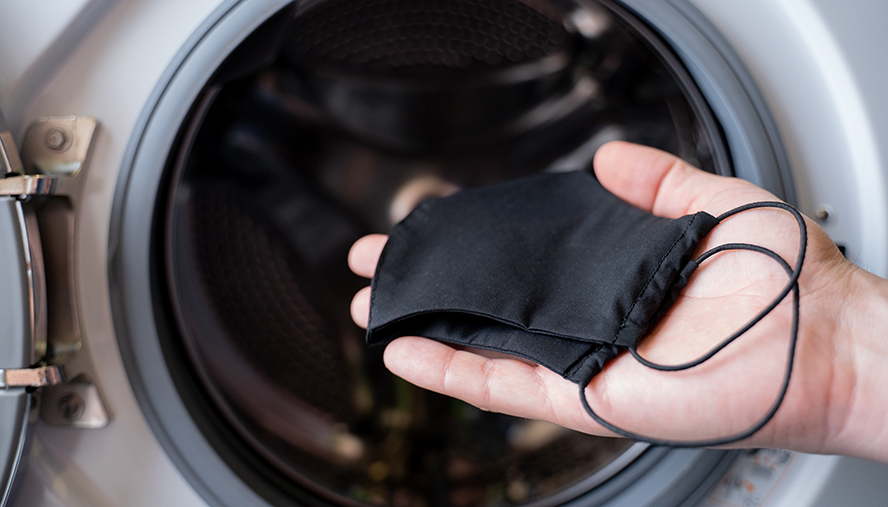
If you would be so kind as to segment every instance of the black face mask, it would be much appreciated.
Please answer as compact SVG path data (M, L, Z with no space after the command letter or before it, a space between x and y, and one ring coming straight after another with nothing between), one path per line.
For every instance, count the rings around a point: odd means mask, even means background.
M629 205L605 190L588 172L540 175L424 202L392 230L373 277L367 343L383 345L400 336L410 335L521 356L548 368L579 385L581 399L589 415L605 427L625 437L671 446L718 446L746 438L766 424L782 402L790 377L798 327L798 278L804 258L806 235L804 220L795 208L780 202L752 203L716 218L704 212L673 219L657 217ZM585 399L585 385L622 350L627 350L648 367L666 371L684 370L704 362L763 318L792 291L794 295L794 317L786 372L780 393L768 413L753 427L739 434L716 439L687 442L653 439L615 427L596 414ZM680 365L659 365L643 359L635 349L644 335L672 305L698 264L716 253L736 249L752 250L770 256L788 272L789 280L783 291L751 321L699 359ZM719 246L692 260L698 242L721 221L741 211L762 207L777 207L794 213L802 231L799 257L794 270L773 251L754 245L733 243Z

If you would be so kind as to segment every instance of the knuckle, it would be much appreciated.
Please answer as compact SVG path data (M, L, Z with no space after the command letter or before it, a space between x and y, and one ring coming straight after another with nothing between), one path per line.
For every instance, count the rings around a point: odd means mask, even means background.
M485 411L490 411L493 405L496 376L496 361L488 359L482 364L482 370L483 380L477 401L478 402L477 407Z

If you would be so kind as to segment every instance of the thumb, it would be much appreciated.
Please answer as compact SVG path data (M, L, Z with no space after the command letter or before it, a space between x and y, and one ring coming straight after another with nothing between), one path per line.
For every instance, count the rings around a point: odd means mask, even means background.
M716 215L740 203L773 198L769 193L742 180L714 175L695 168L674 155L652 148L615 140L604 145L597 151L593 163L595 173L604 188L633 206L660 216L672 218L703 210Z

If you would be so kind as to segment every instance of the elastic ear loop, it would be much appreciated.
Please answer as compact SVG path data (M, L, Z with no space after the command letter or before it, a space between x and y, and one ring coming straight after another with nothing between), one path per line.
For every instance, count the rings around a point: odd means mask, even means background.
M596 414L590 406L586 397L585 389L592 378L584 379L580 382L580 400L587 413L598 423L612 432L630 439L646 441L656 445L675 447L708 447L728 444L747 438L755 433L768 423L783 402L790 381L798 335L799 313L799 293L798 282L805 256L807 244L807 228L801 213L790 205L779 202L758 202L744 205L729 211L716 218L720 222L743 211L760 208L778 208L791 212L798 222L800 233L800 246L795 269L791 268L785 260L773 251L760 246L743 243L731 243L718 246L706 252L692 262L699 264L715 254L730 250L744 250L753 251L767 255L781 265L790 277L788 283L770 304L740 329L724 340L704 355L692 361L677 365L662 365L648 361L638 354L636 347L629 347L630 353L642 364L650 368L661 371L681 371L698 365L709 359L751 328L775 308L792 290L793 294L793 315L787 365L779 394L770 408L760 420L748 429L734 435L706 440L692 441L675 441L652 438L622 429L606 421Z

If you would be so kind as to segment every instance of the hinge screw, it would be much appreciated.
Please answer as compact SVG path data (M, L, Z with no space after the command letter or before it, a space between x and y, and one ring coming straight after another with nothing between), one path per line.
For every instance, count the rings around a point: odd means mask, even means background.
M56 128L54 128L47 131L45 139L47 145L50 149L58 151L62 150L65 146L67 142L67 137L63 131Z
M60 397L58 401L58 407L63 418L67 420L72 421L80 418L84 411L85 407L84 401L82 397L75 393L69 393Z

